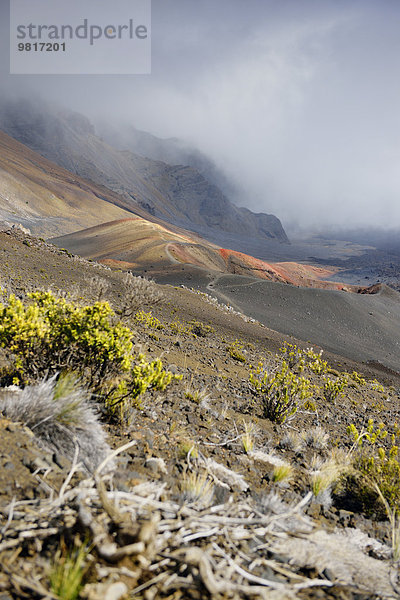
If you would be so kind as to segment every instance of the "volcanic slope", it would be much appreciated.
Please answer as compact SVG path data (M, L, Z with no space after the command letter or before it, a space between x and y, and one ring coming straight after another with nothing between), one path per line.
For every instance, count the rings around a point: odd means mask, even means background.
M261 360L268 370L284 369L284 336L212 302L208 296L172 286L154 286L162 296L157 303L141 294L134 311L124 315L124 305L130 290L141 289L142 279L129 284L125 274L74 256L16 229L0 233L1 287L21 297L21 307L31 302L25 292L50 285L71 301L91 305L102 296L132 330L135 362L144 352L148 360L160 357L163 366L181 377L164 388L148 389L137 402L127 404L120 420L106 409L104 394L92 398L101 415L117 463L104 479L99 468L89 480L85 473L77 473L87 440L88 429L82 427L75 403L68 406L69 425L74 424L75 460L65 454L63 435L52 438L57 451L46 445L44 434L54 430L54 424L43 420L34 403L24 405L45 429L32 424L23 428L14 409L24 391L2 390L0 424L0 517L2 555L0 585L4 599L58 598L51 573L59 573L72 546L85 543L88 549L83 598L112 598L119 589L138 599L161 598L220 600L222 588L245 600L257 597L306 600L328 597L332 600L395 600L398 596L398 581L392 559L390 526L378 497L365 500L365 489L354 478L357 446L347 430L350 425L363 432L368 417L388 428L385 444L399 437L399 376L327 354L330 380L347 385L337 402L324 396L324 378L308 360L305 367L312 397L300 400L289 424L275 422L266 415L261 395L255 395L248 375ZM50 366L45 361L33 385L37 391ZM15 355L2 354L3 367L15 368ZM243 575L263 584L243 586ZM64 399L71 389L64 385ZM56 393L47 398L51 406Z
M50 161L0 130L0 219L15 224L20 223L34 234L46 237L63 235L107 222L132 218L139 218L168 228L171 241L177 233L176 240L185 238L186 231L172 225L168 225L163 221L152 215L138 205L133 208L118 194L105 187L84 179ZM201 239L193 233L189 237L194 242Z
M188 283L183 276L179 282L204 291L212 292L216 297L264 324L272 329L321 346L335 353L365 362L370 361L379 363L400 373L400 293L384 285L372 286L369 290L376 293L351 293L337 290L313 289L246 277L227 275L199 278L192 272ZM167 276L158 278L159 281L167 281Z
M98 260L110 266L139 271L150 271L153 277L170 272L179 271L185 265L191 265L212 272L246 275L272 281L315 287L341 289L343 284L324 281L337 271L333 268L324 268L294 263L269 263L236 251L222 248L183 230L171 231L170 226L150 222L139 217L135 217L102 224L97 226L52 239L53 243L83 257Z
M254 259L233 251L225 251L193 233L167 223L150 214L138 205L129 211L129 203L121 196L103 187L81 178L49 161L0 131L0 219L12 223L20 223L36 235L47 237L58 236L79 230L79 234L61 240L61 245L87 257L116 262L121 267L142 269L163 268L172 264L188 263L222 272L249 274L282 281L290 281L290 276L278 274L269 264L259 263ZM99 225L107 223L93 232L90 227Z
M0 131L0 219L19 222L36 234L44 236L62 234L113 219L127 217L129 213L106 199L107 192L61 168Z
M97 260L107 265L127 269L145 270L150 269L155 272L178 262L172 255L169 248L183 244L194 245L198 243L197 236L183 230L179 233L171 231L169 227L137 217L133 217L106 223L50 240L55 244L83 257ZM214 246L204 240L202 244L198 244L203 250L204 255L209 255L209 261L212 260Z
M105 186L119 195L118 205L124 200L126 207L134 212L141 207L154 216L173 224L196 232L213 242L222 234L232 234L234 244L237 237L254 238L264 243L287 244L289 240L277 216L262 213L256 214L245 208L240 208L231 203L218 187L210 182L194 168L184 165L172 165L146 158L125 150L116 149L97 136L92 125L84 116L67 111L54 112L26 101L22 101L0 107L0 127L7 133L54 162L84 178Z

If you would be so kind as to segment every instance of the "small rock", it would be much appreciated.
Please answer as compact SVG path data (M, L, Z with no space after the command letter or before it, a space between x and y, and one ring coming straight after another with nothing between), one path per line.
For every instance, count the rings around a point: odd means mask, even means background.
M125 583L121 582L118 582L113 584L108 588L104 597L104 600L118 600L126 594L127 594L128 590L128 589Z
M337 576L335 572L331 569L328 567L324 569L323 574L329 581L333 582L337 581Z
M87 584L84 588L82 592L82 596L88 600L120 600L123 596L127 594L128 590L127 586L122 582L117 582L110 585L109 583L105 583Z
M307 509L307 514L312 518L316 520L320 517L321 511L321 507L319 503L313 502Z
M153 448L154 438L155 436L153 431L149 429L146 429L144 433L144 441L148 444L149 448Z
M51 465L45 460L39 457L38 457L31 461L29 467L32 471L41 470L43 470L48 471L46 470L51 469Z
M31 467L31 459L26 456L23 456L22 459L22 463L26 468L30 469Z
M341 525L345 526L349 526L354 520L354 513L350 511L347 511L343 509L339 510L339 521Z
M147 467L152 471L155 473L162 473L166 474L167 472L167 468L165 462L162 458L151 457L146 460L145 465Z

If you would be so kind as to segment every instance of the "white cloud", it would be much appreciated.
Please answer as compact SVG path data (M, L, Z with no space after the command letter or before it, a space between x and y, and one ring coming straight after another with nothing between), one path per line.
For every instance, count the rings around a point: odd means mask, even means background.
M199 146L235 181L241 191L236 201L253 209L274 212L287 223L299 223L304 226L333 224L354 226L379 225L387 226L400 221L400 178L398 164L400 149L400 118L398 108L400 92L400 4L390 1L346 0L281 0L277 3L269 0L218 0L153 0L153 74L148 77L37 78L23 81L26 85L91 116L103 115L107 119L124 119L157 135L181 137Z

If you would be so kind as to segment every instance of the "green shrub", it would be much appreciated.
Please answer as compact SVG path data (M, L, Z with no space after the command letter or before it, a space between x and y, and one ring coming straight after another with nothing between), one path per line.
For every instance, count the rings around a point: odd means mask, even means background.
M347 385L348 382L346 378L339 378L336 380L332 380L328 378L324 377L323 394L324 398L328 401L334 403L337 398L342 395L343 391Z
M368 382L373 390L378 392L383 393L385 392L385 388L375 379L373 380L371 380Z
M76 371L92 393L104 401L111 412L119 403L135 403L140 395L149 388L164 390L171 381L180 377L164 370L160 358L148 363L143 354L133 355L133 332L127 327L116 321L114 313L107 302L97 302L92 305L84 306L56 297L50 292L35 292L28 295L26 304L11 294L6 304L0 304L0 347L8 350L16 359L0 373L0 381L2 385L10 383L23 384L61 372Z
M164 329L164 326L158 318L153 316L151 311L147 312L141 310L135 313L134 320L135 323L140 323L151 329L161 330Z
M285 362L287 363L290 369L294 369L301 374L306 365L311 371L317 375L321 375L330 371L327 361L323 360L322 357L323 351L316 353L313 348L308 348L304 350L300 348L295 344L292 344L288 342L284 342L284 346L280 348L280 352L283 354Z
M246 362L246 358L242 352L241 351L243 348L243 344L242 344L237 340L235 340L231 345L227 347L229 354L233 359L238 361L239 362L245 363Z
M361 386L365 385L367 383L365 378L357 372L355 371L354 371L350 374L350 378L357 384Z
M175 335L190 335L191 331L191 329L190 325L183 323L178 320L171 322L169 326L171 333Z
M215 332L215 330L211 325L207 325L200 321L193 320L189 322L190 329L192 334L198 337L206 337L210 334Z
M300 372L303 370L305 361L304 358L305 354L303 350L296 345L286 342L285 341L283 347L280 348L280 352L284 355L284 360L287 362L290 369L296 368Z
M282 424L296 413L299 401L303 401L312 395L312 387L310 381L303 377L298 377L292 372L291 372L287 363L284 360L280 370L276 370L271 373L266 372L260 364L256 371L250 374L250 381L253 393L262 400L261 401L264 416L274 422Z
M328 372L329 367L327 361L323 360L322 357L323 352L322 350L318 353L314 352L313 348L309 348L304 352L306 359L308 368L317 375L321 375Z
M0 347L8 349L16 358L15 367L12 377L15 383L23 383L64 370L79 370L84 376L90 386L97 387L102 380L122 371L129 372L133 361L132 350L132 333L128 328L112 321L114 314L107 302L100 302L87 306L80 306L63 298L57 298L50 292L33 292L28 295L28 300L26 304L11 294L7 304L0 304Z
M64 248L60 248L59 251L60 252L65 254L72 259L73 255L71 252ZM89 259L89 261L91 261L94 259ZM29 245L31 244L26 244Z
M147 361L144 355L139 354L136 364L133 366L129 377L125 377L117 386L112 387L106 398L105 403L107 408L111 414L118 417L121 421L129 419L129 409L132 407L141 408L139 397L150 388L159 391L164 391L171 381L183 379L181 375L175 375L172 373L164 370L161 360L157 359L151 362Z
M378 487L383 497L391 509L400 512L400 473L399 450L397 442L399 431L395 426L395 434L389 435L384 423L379 423L376 427L370 418L366 431L360 433L353 423L348 428L348 433L354 441L353 466L358 477L355 492L364 498L368 498L371 505L375 501L381 502L376 490Z

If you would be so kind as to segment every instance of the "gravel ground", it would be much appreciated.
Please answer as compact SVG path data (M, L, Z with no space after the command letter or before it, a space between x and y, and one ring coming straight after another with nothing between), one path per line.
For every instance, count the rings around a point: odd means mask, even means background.
M267 420L249 385L249 371L261 361L271 370L281 364L280 346L293 339L235 313L234 309L216 305L211 297L169 284L162 287L163 299L158 304L142 307L160 320L161 327L157 328L133 322L137 347L149 357L161 356L164 365L183 377L162 392L147 392L121 423L103 419L111 448L132 445L119 456L112 482L106 481L109 504L104 499L104 492L77 476L64 488L65 500L56 500L72 466L67 460L35 443L35 432L0 418L0 589L15 599L44 597L48 584L48 569L56 549L83 532L80 519L97 519L110 543L134 540L133 532L122 532L114 507L118 493L139 521L150 511L154 539L151 551L139 560L125 556L110 563L95 543L85 597L101 600L109 587L123 580L125 592L136 589L135 598L191 598L308 598L357 599L398 597L397 566L390 561L391 531L382 506L373 513L348 483L332 487L322 499L310 495L311 471L339 448L347 458L352 442L346 428L353 423L361 430L370 418L384 422L391 434L400 418L400 377L393 371L355 361L338 352L339 337L331 346L338 354L323 353L331 366L330 378L337 379L342 371L359 371L367 380L362 384L352 379L337 402L325 400L321 388L324 379L307 367L304 373L315 387L311 404L300 404L291 423L280 425ZM236 278L215 279L194 269L172 273L169 282L194 285L235 298L236 308L247 298L254 311L262 300L268 308L268 324L272 327L273 303L282 306L280 324L290 309L298 316L308 311L318 315L322 341L330 342L330 332L340 326L343 338L351 324L324 323L324 314L351 315L353 325L368 332L362 317L375 311L389 330L389 310L398 310L397 295L386 290L372 297L301 289L271 284L256 291L260 283ZM105 296L117 310L124 295L123 274L81 260L20 232L0 233L0 261L3 284L19 293L39 286L77 292L86 299L95 300L96 292L90 281L93 276L107 283ZM201 494L199 506L189 503L182 484L192 472L206 473L213 486L212 500ZM271 530L273 510L300 505L306 498L299 517L306 530ZM222 582L233 562L237 561L252 576L277 583L277 589L256 589L238 574L227 579L238 588L215 587L213 577ZM243 528L243 538L235 538L235 528L205 526L199 535L200 519L223 519L226 515ZM275 481L274 468L282 463L291 464L292 474L287 480ZM24 537L24 518L31 529L40 528L42 539ZM349 354L359 357L363 345L355 335L347 333L347 350L353 338L358 347ZM188 325L193 320L204 324L204 332L195 336ZM248 529L260 510L265 517L255 531ZM245 451L242 437L249 431L253 448ZM289 432L297 434L298 446L285 442ZM224 568L217 548L231 555ZM254 554L254 539L265 549ZM85 512L78 505L87 496ZM199 548L207 563L199 562ZM180 557L177 562L166 559L171 555ZM315 429L323 434L307 436ZM370 358L376 361L381 357L371 353ZM101 591L94 590L101 580ZM376 377L382 385L371 383ZM303 349L310 345L299 341Z

